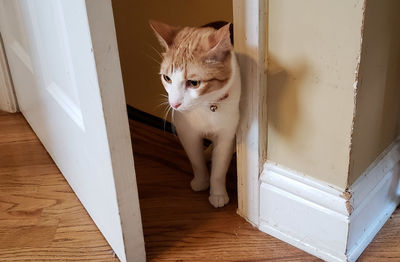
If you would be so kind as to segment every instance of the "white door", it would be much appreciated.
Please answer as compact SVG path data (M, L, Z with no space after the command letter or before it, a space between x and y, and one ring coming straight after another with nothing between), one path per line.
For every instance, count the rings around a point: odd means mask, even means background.
M0 0L0 28L20 109L54 160L82 203L121 261L145 261L144 245L135 174L125 101L112 11L111 0Z

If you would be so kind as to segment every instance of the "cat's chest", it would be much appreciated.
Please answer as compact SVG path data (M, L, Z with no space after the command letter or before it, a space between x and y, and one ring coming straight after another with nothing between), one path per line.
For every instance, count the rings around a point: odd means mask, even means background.
M235 124L235 118L232 114L228 109L221 106L214 108L213 109L211 104L210 107L206 107L197 109L189 112L185 112L183 116L190 126L193 129L204 134L215 133L222 129L227 128Z

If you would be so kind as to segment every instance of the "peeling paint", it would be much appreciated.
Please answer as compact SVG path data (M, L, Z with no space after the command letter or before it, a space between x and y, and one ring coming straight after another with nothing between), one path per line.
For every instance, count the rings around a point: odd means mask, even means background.
M352 192L350 192L347 188L340 196L348 201L350 200L352 196Z
M353 146L354 130L356 117L356 113L359 84L361 83L359 74L360 72L361 58L363 47L364 29L366 9L366 4L367 0L364 0L363 6L362 9L362 18L360 30L361 30L360 41L360 45L359 54L357 58L357 61L355 73L355 80L353 84L353 91L354 89L353 100L354 105L353 108L353 114L350 134L349 153L349 161L347 175L347 180L346 185L348 188L349 184L349 180L352 168L352 152ZM347 209L352 211L352 207L346 203ZM351 214L351 212L348 213Z
M345 202L346 208L347 210L349 215L351 215L351 213L352 213L354 209L352 205L350 199L351 201L352 196L352 193L348 188L339 196L345 199L347 201Z
M350 216L351 214L352 213L354 208L353 207L350 202L351 201L346 201L346 208Z

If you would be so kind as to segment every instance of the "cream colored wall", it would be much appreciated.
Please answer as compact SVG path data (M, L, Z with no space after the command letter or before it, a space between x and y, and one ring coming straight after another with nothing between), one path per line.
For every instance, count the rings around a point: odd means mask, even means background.
M347 186L351 131L354 105L354 91L355 73L360 52L360 44L363 13L363 1L357 0L310 0L304 1L282 0L269 0L268 35L268 50L267 55L269 71L268 76L268 160L323 181L343 189Z
M400 98L400 1L396 0L383 0L379 1L368 1L365 18L363 43L359 79L359 84L356 102L356 110L349 179L349 184L353 183L377 157L399 134L399 128L398 123L400 116L399 108Z
M158 75L160 57L154 49L161 51L159 45L148 24L148 19L155 19L175 25L188 26L199 26L216 20L232 21L232 0L149 0L143 1L121 0L113 0L114 16L117 34L121 64L126 96L127 104L146 112L160 117L164 117L164 107L159 107L162 98L161 94L165 94Z
M400 0L368 1L365 25L364 42L362 55L356 109L354 103L354 86L361 39L364 0L311 0L303 1L281 0L269 0L268 9L268 92L268 160L342 188L353 182L400 131L399 126L399 96L398 86L400 73L398 58L400 33L393 30L400 28L399 19L395 20ZM232 1L162 0L137 1L113 0L113 4L127 103L139 109L157 116L163 117L163 108L157 107L164 92L158 77L158 65L153 59L160 60L154 48L161 50L147 23L148 19L152 18L178 25L201 25L211 21L220 20L232 21ZM351 142L352 126L354 110L356 110L353 137ZM351 164L349 164L351 146Z

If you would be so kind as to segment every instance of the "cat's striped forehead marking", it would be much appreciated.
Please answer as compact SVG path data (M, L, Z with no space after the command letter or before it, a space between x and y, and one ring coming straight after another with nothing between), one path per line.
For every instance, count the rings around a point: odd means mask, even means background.
M161 67L161 72L170 75L177 71L182 71L183 77L187 80L198 80L204 83L199 90L199 95L205 94L222 88L227 82L231 75L231 57L230 52L222 62L212 63L206 61L204 57L210 49L209 36L216 31L212 28L197 28L185 27L179 31L169 49L164 54L164 58Z
M198 61L200 57L206 46L204 46L207 41L208 36L213 32L207 28L198 29L194 28L185 27L179 32L174 40L173 44L170 49L166 54L170 56L169 59L169 65L168 72L171 73L175 70L182 70L186 79L188 76L188 66L197 62L202 62Z

